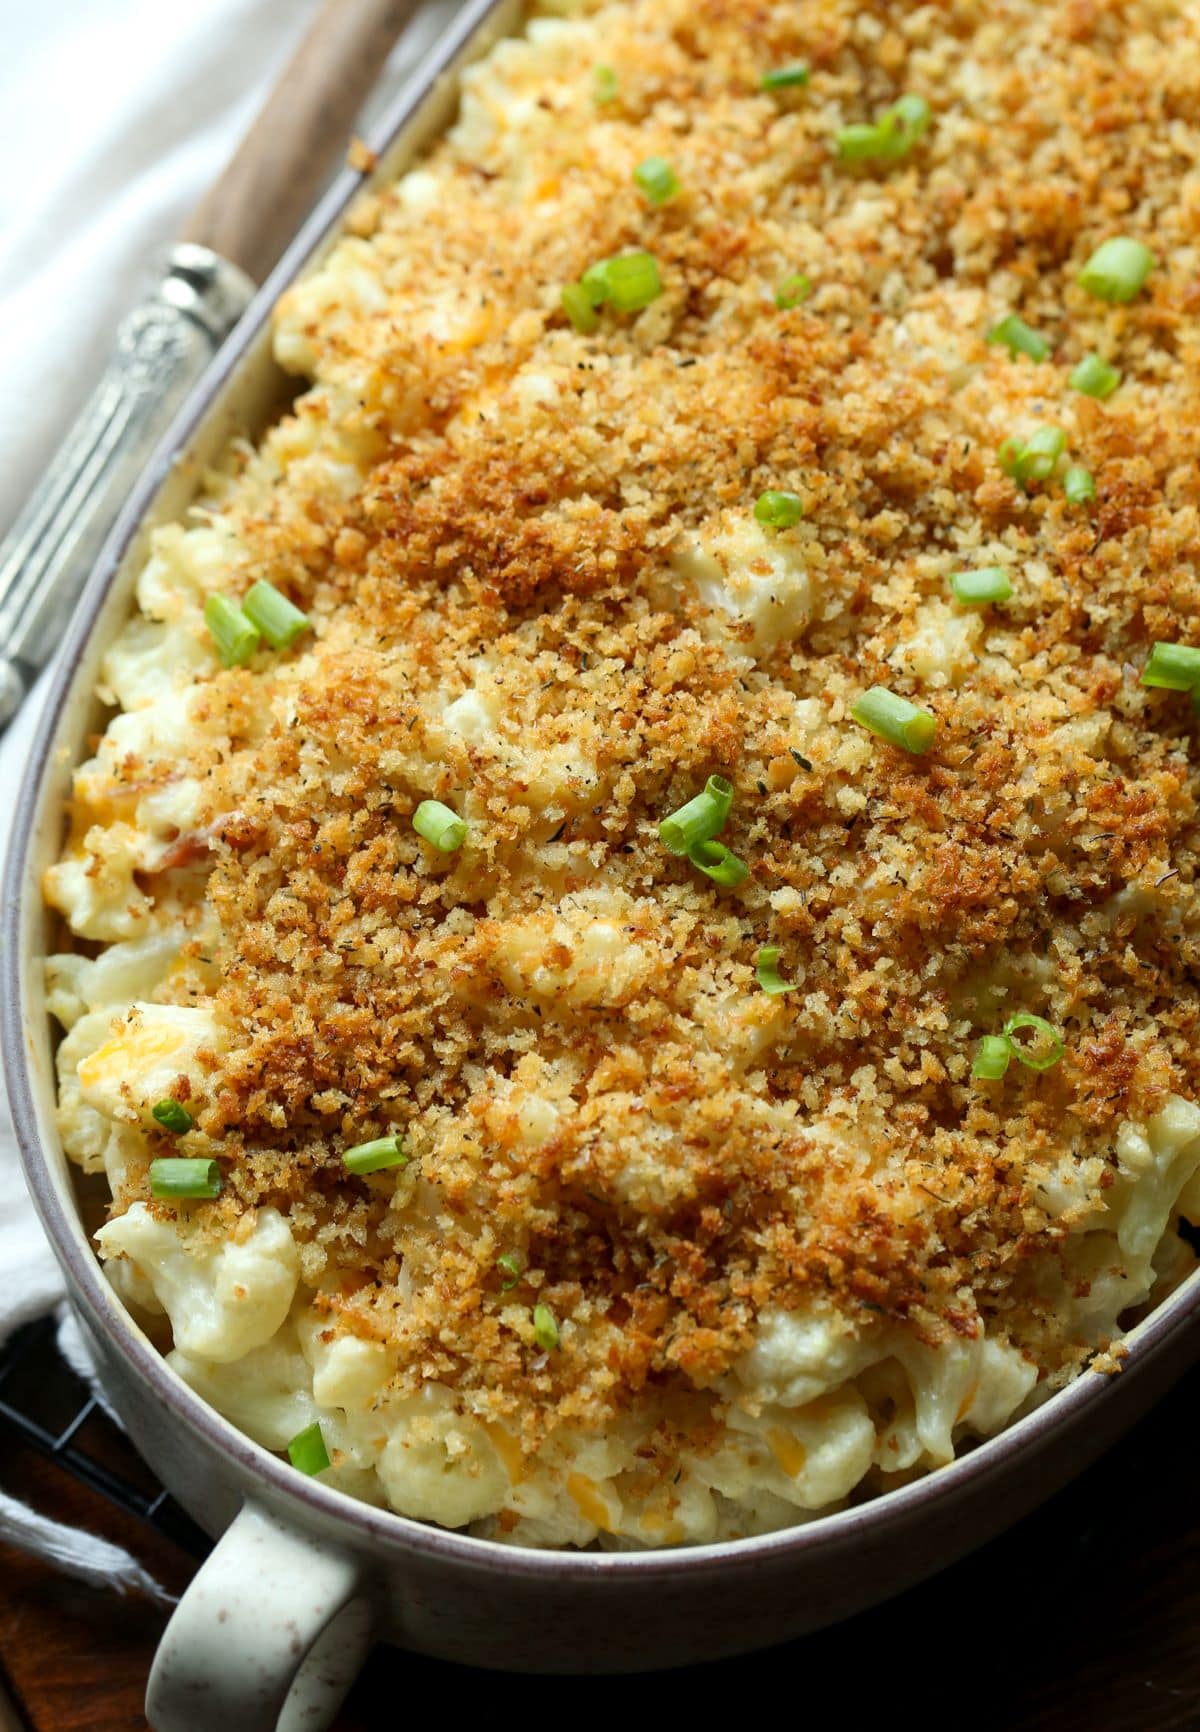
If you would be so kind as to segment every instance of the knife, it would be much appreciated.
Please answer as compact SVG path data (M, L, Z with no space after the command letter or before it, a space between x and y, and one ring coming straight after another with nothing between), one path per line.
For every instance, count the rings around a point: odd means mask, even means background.
M161 280L119 326L112 355L90 400L68 434L51 468L33 493L0 546L0 730L8 727L40 668L49 660L125 497L185 397L234 326L313 204L349 141L354 119L419 0L326 0L220 178L204 198L168 255Z

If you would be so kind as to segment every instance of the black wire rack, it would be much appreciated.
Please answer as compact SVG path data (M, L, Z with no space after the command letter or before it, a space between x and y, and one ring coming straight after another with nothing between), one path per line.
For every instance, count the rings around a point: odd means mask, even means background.
M202 1558L211 1548L211 1541L157 1481L118 1426L58 1351L55 1320L47 1317L18 1329L0 1352L0 1429L16 1436L66 1474L95 1491L130 1516L134 1516L195 1557Z

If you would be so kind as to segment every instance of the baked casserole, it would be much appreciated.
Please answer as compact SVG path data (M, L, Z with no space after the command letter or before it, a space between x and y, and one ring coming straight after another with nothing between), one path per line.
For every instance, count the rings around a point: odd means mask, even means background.
M67 842L45 885L65 936L49 967L66 1150L112 1189L99 1252L126 1302L161 1329L179 1375L254 1438L357 1497L507 1544L640 1547L732 1539L811 1519L946 1463L1090 1368L1118 1370L1123 1329L1193 1267L1186 1222L1200 1220L1196 720L1200 250L1200 13L1170 0L953 0L913 7L842 0L638 0L541 12L466 75L457 124L415 171L361 198L344 238L278 306L274 351L300 394L257 446L232 445L186 522L160 529L101 680L113 716L75 779Z

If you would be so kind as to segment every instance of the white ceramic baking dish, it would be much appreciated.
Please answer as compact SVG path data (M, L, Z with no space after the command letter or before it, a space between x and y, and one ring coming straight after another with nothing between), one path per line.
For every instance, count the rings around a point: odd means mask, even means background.
M4 890L3 1039L11 1103L29 1182L114 1405L159 1478L218 1544L169 1623L149 1684L148 1713L156 1732L263 1732L325 1728L374 1638L474 1665L533 1671L626 1671L716 1658L812 1630L900 1591L1009 1525L1101 1453L1200 1353L1200 1283L1194 1276L1131 1335L1129 1356L1117 1378L1088 1373L1027 1418L937 1473L881 1499L788 1531L721 1546L632 1554L526 1552L444 1531L360 1504L302 1475L252 1442L201 1401L170 1369L109 1288L82 1227L75 1189L55 1128L52 1031L43 1005L41 964L49 943L39 876L60 849L67 782L97 715L92 693L101 652L125 618L148 527L177 516L193 494L205 461L235 429L257 432L288 393L270 356L268 314L279 292L321 256L362 179L347 173L315 214L178 420L129 503L70 625L17 810ZM383 130L379 175L399 173L453 113L456 71L520 22L515 0L469 0L422 73L400 96Z

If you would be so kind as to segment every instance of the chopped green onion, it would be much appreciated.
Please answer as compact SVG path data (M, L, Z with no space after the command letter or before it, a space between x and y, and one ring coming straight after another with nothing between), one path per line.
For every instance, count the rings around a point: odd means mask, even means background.
M779 947L773 946L764 946L759 948L756 960L756 978L761 989L771 995L777 995L796 990L796 984L785 982L780 975L778 967Z
M215 641L220 658L224 666L246 665L257 651L260 641L260 631L229 597L215 593L209 595L205 603L204 616L207 627Z
M164 1199L212 1199L219 1195L223 1184L217 1160L203 1158L161 1157L150 1162L149 1173L151 1192L154 1197Z
M553 1313L546 1304L539 1302L533 1310L534 1337L538 1346L547 1352L552 1351L558 1347L560 1338L558 1325Z
M639 311L652 303L663 291L658 265L653 255L643 250L619 255L608 260L605 270L606 300L617 312L626 313Z
M1095 481L1090 471L1080 465L1070 465L1063 475L1064 494L1070 503L1085 503L1095 499L1096 495Z
M1009 313L987 332L987 342L1004 344L1013 355L1023 354L1036 361L1045 360L1052 350L1048 340L1032 328L1015 313Z
M1044 480L1053 472L1066 446L1066 435L1062 429L1052 426L1045 426L1037 429L1025 443L1020 461L1021 480Z
M572 283L563 287L561 294L561 305L574 328L582 334L590 334L598 328L600 321L588 290L580 283Z
M435 800L424 800L417 807L412 816L413 827L419 835L441 852L450 853L460 848L465 840L467 833L467 823L442 802Z
M666 204L680 192L680 182L670 163L660 156L653 156L642 161L633 171L634 181L653 205Z
M1043 1018L1029 1013L1017 1013L1006 1020L1003 1032L1013 1054L1022 1064L1036 1071L1048 1070L1061 1060L1065 1050L1063 1041L1052 1025ZM1039 1039L1035 1044L1029 1045L1018 1041L1013 1037L1022 1030L1031 1030Z
M853 719L890 743L915 754L922 754L932 746L938 723L933 715L912 704L909 700L882 687L876 686L867 690L849 712Z
M314 1422L291 1439L287 1446L287 1452L292 1465L304 1474L311 1476L328 1469L331 1464L319 1422Z
M1068 383L1073 389L1097 399L1103 400L1110 396L1120 384L1122 376L1119 370L1112 366L1096 353L1092 352L1079 361L1070 373Z
M804 515L804 504L799 495L788 491L768 490L760 495L754 507L754 516L760 524L776 529L786 529L795 526Z
M1010 435L1002 443L998 449L998 459L1004 471L1015 479L1018 475L1018 468L1024 448L1023 444L1016 436Z
M1008 600L1012 592L1011 583L1005 568L993 566L953 573L949 580L952 593L959 602L966 606L979 606Z
M1014 1050L1006 1036L988 1035L980 1040L971 1071L973 1077L991 1080L996 1080L1005 1076Z
M1183 644L1159 641L1155 643L1142 674L1140 683L1146 687L1180 691L1192 690L1200 684L1200 649Z
M837 155L842 161L897 160L907 155L930 125L931 111L925 99L915 94L907 94L882 113L873 124L856 123L841 128L836 135Z
M392 1135L353 1146L343 1153L343 1163L347 1171L355 1175L367 1175L396 1166L407 1166L410 1158L404 1149L399 1136Z
M931 121L932 115L929 104L924 97L913 93L906 93L883 114L880 123L892 133L894 138L893 151L896 155L906 154L927 129Z
M259 580L250 589L241 604L244 614L273 648L280 650L290 648L310 627L309 618L272 584L265 580Z
M810 70L807 64L798 62L787 66L765 72L761 79L761 88L769 91L808 85L810 77Z
M776 307L782 310L791 310L806 300L812 292L813 285L811 280L805 273L797 272L783 279L776 289L774 298Z
M1066 436L1062 429L1052 426L1043 426L1035 430L1028 440L1023 442L1014 437L1004 440L997 454L1004 470L1023 486L1035 481L1046 480L1053 472L1065 448Z
M610 261L605 258L588 267L582 275L579 285L594 309L603 306L608 296L608 269Z
M749 876L749 869L744 862L720 842L705 840L693 845L688 851L687 857L690 863L719 885L725 887L736 887Z
M503 1254L496 1259L496 1268L502 1272L504 1277L501 1284L503 1291L509 1291L517 1285L521 1278L522 1269L520 1261L516 1254L511 1252Z
M193 1129L194 1120L191 1114L179 1103L170 1099L164 1099L155 1104L151 1110L153 1119L165 1129L177 1135L181 1135Z
M660 840L670 853L679 856L686 855L692 846L715 837L726 824L732 804L733 786L725 777L714 775L709 777L703 791L665 818L659 825Z
M873 160L886 155L886 143L878 126L867 123L852 123L839 129L836 135L837 153L839 160L848 162Z
M653 255L644 251L635 251L598 261L587 269L580 280L580 286L594 309L609 303L617 312L635 312L647 306L662 293L662 285L658 265Z
M619 82L615 70L609 65L602 64L595 67L593 77L593 96L597 104L603 105L615 101L619 94Z
M1095 297L1110 303L1128 303L1135 298L1156 262L1155 255L1141 242L1126 236L1117 236L1103 242L1093 253L1081 271L1078 280L1081 286Z

